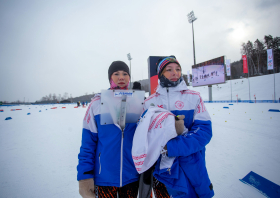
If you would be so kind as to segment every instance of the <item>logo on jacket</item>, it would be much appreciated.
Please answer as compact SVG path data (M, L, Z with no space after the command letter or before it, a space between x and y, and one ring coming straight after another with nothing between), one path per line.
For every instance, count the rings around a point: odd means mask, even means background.
M163 105L156 105L160 108L163 108Z
M128 97L132 97L133 96L133 92L121 92L115 91L114 93L114 97L123 97L121 96L126 95Z
M184 107L184 103L181 101L176 101L175 105L177 109L182 109Z

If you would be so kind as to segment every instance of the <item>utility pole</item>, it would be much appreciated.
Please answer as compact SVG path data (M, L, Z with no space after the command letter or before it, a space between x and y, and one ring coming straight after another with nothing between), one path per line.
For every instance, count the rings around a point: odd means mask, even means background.
M130 62L130 88L132 88L131 80L132 78L131 65L131 61L132 59L130 53L127 54L128 59Z

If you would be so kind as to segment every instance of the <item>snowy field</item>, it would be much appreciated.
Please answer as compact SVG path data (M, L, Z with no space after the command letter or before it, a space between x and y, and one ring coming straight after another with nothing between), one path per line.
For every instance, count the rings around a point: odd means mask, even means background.
M15 198L19 197L38 198L79 198L78 183L76 179L76 168L78 161L77 157L80 147L82 127L82 121L87 108L74 108L75 104L57 105L1 106L4 111L0 113L0 198ZM206 157L207 168L214 188L216 198L260 198L265 197L255 189L239 181L251 171L256 173L279 185L280 185L280 112L269 112L268 109L280 109L280 103L241 103L230 105L226 103L205 103L212 119L213 137L207 146ZM256 94L258 100L271 100L273 92L273 75L250 78L252 94ZM248 79L239 79L232 81L233 96L237 94L243 100L248 100ZM217 86L213 86L213 100L230 100L230 82ZM208 101L208 87L190 87L190 89L201 92L202 98ZM280 74L276 74L276 90L277 98L280 98ZM12 117L12 120L5 120L6 117ZM11 111L11 109L23 109L21 110ZM58 109L50 109L54 106ZM229 109L222 108L229 107Z
M249 100L249 83L247 77L242 79L238 79L227 81L224 84L212 85L212 100L231 100L231 88L232 90L232 101L237 99L236 95L238 95L238 98L242 100ZM266 75L257 77L253 77L249 78L250 84L250 90L251 100L254 100L254 94L257 100L273 100L274 92L274 74L269 74L271 75ZM188 87L191 89L200 92L202 97L204 101L209 101L208 90L208 86L202 86L200 87ZM280 96L280 72L275 75L275 83L276 99L279 100Z
M0 197L6 198L27 197L31 198L46 197L50 198L73 197L79 197L76 176L77 157L80 145L82 128L82 120L87 108L74 108L74 105L55 105L58 109L51 109L52 105L35 105L32 106L0 107L5 111L0 113L0 163L1 167L0 174ZM279 185L280 185L280 157L279 153L280 147L280 113L267 111L271 108L280 110L280 104L242 104L233 105L223 104L205 104L213 120L213 138L207 146L206 159L207 166L215 191L215 197L220 198L251 198L265 197L254 189L238 181L251 171L255 172ZM12 117L12 120L5 120L6 117ZM23 110L9 111L16 108ZM223 109L226 105L230 109Z

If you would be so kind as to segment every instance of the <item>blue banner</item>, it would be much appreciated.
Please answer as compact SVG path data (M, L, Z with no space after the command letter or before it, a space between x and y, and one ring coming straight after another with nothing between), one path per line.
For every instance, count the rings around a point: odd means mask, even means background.
M240 179L240 181L246 184L255 188L262 194L266 197L271 198L279 198L280 192L280 186L261 176L251 171L250 173L246 175L243 179Z

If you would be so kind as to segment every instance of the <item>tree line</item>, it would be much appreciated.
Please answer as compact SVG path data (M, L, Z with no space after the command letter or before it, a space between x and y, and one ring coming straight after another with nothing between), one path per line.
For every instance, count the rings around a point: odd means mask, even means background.
M257 76L261 75L272 74L273 70L267 70L267 49L273 49L274 53L274 70L275 74L280 72L280 37L274 37L270 35L265 35L263 40L256 39L254 42L249 41L246 43L242 43L241 48L241 55L246 55L247 57L247 61L249 70L249 76ZM236 79L241 77L247 77L248 75L243 73L243 62L242 57L240 60L232 62L231 65L231 75L232 73L231 79ZM230 79L230 76L226 78Z
M51 94L51 93L48 95L42 97L39 101L60 101L69 99L69 95L66 91L61 97L61 94L56 95L55 93ZM70 98L72 98L72 96L70 93Z

